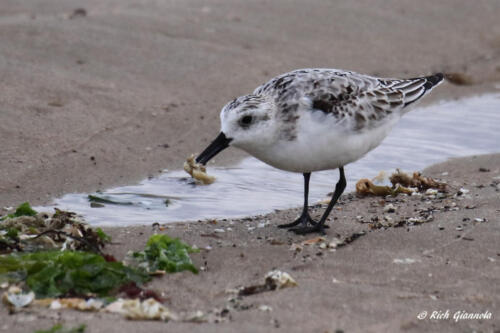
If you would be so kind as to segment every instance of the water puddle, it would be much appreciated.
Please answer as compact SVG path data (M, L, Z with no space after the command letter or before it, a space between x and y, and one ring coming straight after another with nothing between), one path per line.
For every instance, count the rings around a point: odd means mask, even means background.
M194 186L183 171L169 171L156 178L145 180L139 184L110 189L95 195L115 203L101 203L104 207L92 209L87 194L68 194L55 200L53 205L36 208L42 211L54 206L82 214L90 224L104 226L120 226L194 220L210 218L239 217L267 213L275 209L282 209L301 206L303 198L303 178L301 174L289 173L272 168L253 158L247 158L234 167L209 167L209 174L217 177L216 182L208 186ZM374 177L381 171L391 172L397 168L407 171L420 170L431 164L455 157L496 152L500 151L500 95L494 94L441 103L413 110L404 117L380 146L360 160L345 167L348 183L347 191L352 191L357 180ZM333 190L338 178L338 170L314 172L311 177L310 203L323 199Z

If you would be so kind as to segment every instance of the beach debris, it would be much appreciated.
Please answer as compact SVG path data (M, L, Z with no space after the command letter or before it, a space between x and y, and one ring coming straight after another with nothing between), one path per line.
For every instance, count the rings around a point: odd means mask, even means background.
M207 316L203 311L199 310L192 312L187 314L183 319L184 322L203 323L208 321Z
M290 247L290 251L299 252L303 250L303 246L299 243L293 243Z
M334 249L342 247L347 245L353 242L357 239L367 234L363 231L359 231L361 232L356 232L348 236L342 238L336 237L333 238L328 244L327 248L332 249Z
M23 292L23 290L17 286L10 286L8 290L2 294L2 302L8 306L13 307L17 309L24 307L30 304L35 299L35 294L31 291L27 292Z
M357 221L361 223L365 223L364 217L361 215L357 215L356 218Z
M135 204L132 202L122 201L118 201L110 199L105 196L92 195L88 195L87 197L92 207L92 203L94 208L102 207L106 204L117 205L130 206Z
M116 260L113 256L104 254L100 250L111 238L100 229L93 230L85 222L78 219L75 213L56 210L55 214L38 213L31 208L28 203L24 203L12 214L5 216L0 223L0 248L5 255L0 255L0 287L8 290L3 293L2 300L14 309L30 305L43 306L52 310L71 309L82 311L116 311L131 319L166 320L178 320L177 316L162 305L163 299L154 291L141 288L143 284L151 279L151 275L188 270L194 273L199 272L191 261L189 254L200 250L195 246L190 246L166 235L156 234L149 238L144 250L132 254L134 266L129 266ZM44 239L45 246L26 245L24 240ZM128 298L115 301L113 296L120 293ZM76 247L81 245L90 252L74 251Z
M429 177L424 177L418 172L414 172L412 177L398 169L388 178L393 186L386 186L376 185L370 180L366 178L360 179L356 184L356 193L363 195L385 196L390 195L395 196L401 193L411 195L419 191L421 192L430 189L434 189L437 191L446 191L446 183L438 182ZM375 178L380 177L380 174Z
M197 275L198 270L193 264L189 255L191 253L199 252L199 249L190 246L184 243L178 238L172 238L164 234L158 234L150 237L143 251L129 253L130 264L146 271L151 274L180 272L181 271L188 270Z
M429 189L426 190L425 193L426 196L436 196L438 194L438 190L429 188Z
M265 278L266 284L271 285L269 286L274 286L276 287L272 289L281 289L289 287L294 287L298 285L296 281L286 272L283 272L278 270L274 270L267 273Z
M8 254L14 251L19 252L29 252L45 250L84 250L99 253L106 244L112 239L99 228L93 229L73 212L63 211L56 208L53 214L36 212L30 207L29 203L25 202L18 207L15 213L4 216L1 220L0 225L0 253Z
M356 191L358 194L365 195L371 194L377 196L385 196L390 195L395 196L400 193L409 194L413 192L411 189L405 188L401 186L398 186L395 188L388 186L375 185L371 180L364 178L359 180L356 184Z
M184 162L184 170L189 174L196 180L206 185L210 184L214 182L216 178L213 176L208 175L206 172L206 167L203 165L196 162L195 159L194 154L193 154L187 158L186 162Z
M130 282L123 285L119 288L119 292L124 293L127 297L128 298L134 299L138 298L142 300L148 299L149 298L153 298L160 302L163 302L163 299L156 291L148 289L145 289L139 286L134 282Z
M67 295L77 295L84 296L93 295L106 296L110 293L117 290L120 286L131 281L141 284L149 280L149 276L141 271L125 266L120 262L108 261L99 254L77 251L63 251L53 250L30 253L16 253L0 256L0 282L19 283L27 287L34 292L37 298L52 297L59 297Z
M271 312L273 310L271 306L262 304L263 305L259 305L258 310L265 312Z
M162 304L153 298L142 301L137 299L129 300L120 299L106 306L105 311L107 312L123 314L127 319L136 320L160 320L164 321L175 320L173 321L180 319L176 314L172 312Z
M30 204L28 202L24 202L17 207L15 212L13 213L0 218L0 222L8 218L13 218L23 216L33 216L37 215L37 212L31 208Z
M383 209L384 212L387 213L394 213L396 211L396 207L391 203L386 205L385 205Z
M318 237L317 237L307 240L301 242L302 245L312 245L320 243L325 241L325 238L320 236Z
M82 311L97 311L104 308L105 303L103 300L95 298L83 299L85 298L44 298L42 299L38 299L33 302L34 305L40 306L47 307L52 310L68 309L72 309Z
M293 243L290 248L291 251L299 252L303 250L305 246L311 246L316 245L322 250L330 249L331 251L335 251L335 249L345 246L351 243L358 238L366 234L363 230L362 232L357 232L345 237L335 237L329 240L321 236L317 237L307 240L303 241L300 243Z
M277 270L269 271L265 276L264 284L248 286L249 287L242 287L238 289L238 296L247 296L269 291L291 287L298 286L297 282L286 272L281 271Z
M423 177L420 172L414 172L411 177L407 174L398 169L388 178L394 187L398 184L405 187L417 188L420 192L424 191L428 189L436 189L440 191L446 191L446 183L439 182L430 177Z

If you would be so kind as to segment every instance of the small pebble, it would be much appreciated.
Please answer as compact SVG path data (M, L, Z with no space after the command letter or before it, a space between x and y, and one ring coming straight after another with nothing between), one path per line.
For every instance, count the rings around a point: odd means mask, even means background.
M436 195L438 194L438 190L434 189L427 189L425 193L425 195L431 196L429 195Z
M267 305L261 305L257 308L261 311L268 312L272 311L272 307L271 307Z
M390 213L394 213L396 211L396 207L392 204L388 204L386 205L385 205L383 210L385 211L383 212Z
M395 258L394 260L393 258L393 263L400 264L412 264L418 261L420 261L415 259L410 258L398 259L400 258Z

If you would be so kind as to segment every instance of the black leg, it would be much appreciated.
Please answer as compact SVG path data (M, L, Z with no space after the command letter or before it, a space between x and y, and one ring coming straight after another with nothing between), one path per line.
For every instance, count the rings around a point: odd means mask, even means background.
M345 189L346 185L346 181L343 167L339 167L339 171L340 175L339 180L336 185L334 194L323 215L318 223L311 226L306 226L289 229L297 234L306 234L314 232L318 232L322 234L325 234L324 230L325 226L324 227L325 222L329 215L333 207Z
M308 173L303 173L304 179L304 204L303 209L301 215L296 221L286 224L282 224L277 226L280 228L290 228L296 226L300 224L304 225L304 226L310 223L314 225L317 223L309 216L308 209L308 204L309 184L311 172Z

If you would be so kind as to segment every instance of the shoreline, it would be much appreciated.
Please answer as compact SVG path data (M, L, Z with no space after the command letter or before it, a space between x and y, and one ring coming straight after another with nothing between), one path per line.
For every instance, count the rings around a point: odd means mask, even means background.
M491 312L494 319L500 312L500 300L496 288L500 282L500 252L493 246L500 231L499 207L500 187L500 153L454 159L425 168L423 175L446 181L449 193L443 198L424 196L360 197L351 193L343 195L328 220L326 241L358 237L344 246L330 250L314 245L296 245L317 235L298 236L275 226L295 218L301 212L299 208L239 219L224 219L164 224L160 232L175 237L200 248L202 252L191 255L195 265L201 269L198 275L187 272L173 274L154 279L147 287L165 296L167 307L175 312L201 311L212 314L227 308L227 316L221 323L151 322L126 321L113 314L94 314L68 310L56 312L32 307L13 316L6 316L6 307L0 307L0 316L5 316L4 324L13 332L23 332L61 322L71 325L85 323L91 331L103 328L110 332L138 329L203 332L268 331L277 327L291 331L320 331L340 329L347 331L402 331L416 332L435 330L438 326L440 331L472 330L493 331L498 328L496 320L421 320L416 317L422 311L464 311L476 313ZM114 240L104 251L121 260L128 251L140 250L154 232L152 226L144 226L103 228ZM264 293L232 301L225 291L242 285L246 286L261 282L265 273L273 269L285 270L297 281L298 287ZM310 206L312 217L317 218L323 213L325 205ZM394 205L395 211L389 214L383 210L387 203ZM407 224L411 218L423 218L423 222ZM270 307L271 311L259 311L261 304ZM392 314L389 321L379 322L388 313ZM37 321L24 321L28 315Z
M126 176L119 176L120 180L105 180L109 175L109 170L103 170L99 171L99 180L89 182L89 180L78 177L70 183L60 184L57 179L58 175L54 172L40 182L41 179L36 179L34 187L26 187L22 185L15 185L12 181L5 178L0 178L0 215L8 212L7 207L14 207L24 201L29 201L33 206L48 205L55 199L69 193L87 193L105 190L116 187L137 184L147 178L161 175L166 170L173 168L178 168L173 171L182 170L182 162L170 160L162 166L160 170L153 171L150 167L145 168L151 171L145 171L135 172ZM453 86L436 96L432 95L423 102L418 105L417 107L464 98L477 97L488 94L500 93L499 83L490 83L483 85L471 87L467 86L465 91L461 91L464 87ZM236 165L249 156L248 154L237 149L232 149L229 153L225 152L224 156L219 156L210 163L211 166L223 166L230 167ZM95 168L96 164L95 157L90 156L90 160ZM46 188L51 181L57 186L50 188ZM207 143L203 143L196 149L201 150ZM204 141L209 142L210 138L206 137ZM92 165L85 169L89 172ZM451 83L445 83L448 87ZM72 183L77 180L80 183ZM46 192L45 196L40 194Z
M268 213L276 209L282 210L297 207L302 201L302 175L283 172L247 157L231 167L211 168L208 173L220 178L218 186L193 189L178 177L190 178L183 170L173 170L159 177L145 179L140 182L106 190L101 195L116 201L132 201L140 206L123 207L116 211L110 207L98 209L88 207L86 193L72 194L38 210L51 210L55 207L71 210L83 215L94 226L133 226L137 223L146 223L152 221L163 223L192 222L210 217L225 218L236 218ZM387 172L398 169L414 172L454 157L465 157L453 151L450 147L476 155L494 153L496 148L492 142L498 137L496 131L491 126L498 118L495 107L499 94L486 94L482 96L462 98L457 101L442 101L413 111L402 120L384 141L384 148L348 166L348 191L354 190L354 184L361 178L370 178L383 171ZM315 202L323 200L333 187L336 172L332 170L325 173L314 173L310 201ZM234 198L240 197L247 190L258 194L259 200L251 201L256 210L249 208L241 210L231 207L238 202ZM162 200L141 198L143 194L149 195L153 194L176 201L174 210L165 209ZM265 183L282 183L281 187L289 200L279 201L274 200L275 191ZM460 118L469 123L475 123L475 129L454 128ZM113 196L113 192L135 193L132 197ZM246 186L238 191L240 179L244 177ZM399 143L399 137L405 137L410 144ZM267 180L262 184L261 174L266 174ZM487 136L491 136L490 144L483 141ZM433 133L436 128L440 128L441 134ZM434 139L445 142L445 144L434 143ZM465 136L471 136L471 140L463 141ZM193 210L200 211L193 214L185 213ZM412 156L406 155L409 151L413 152ZM177 199L179 195L187 200ZM233 213L227 216L226 211ZM411 157L421 155L422 158ZM249 202L244 207L250 207ZM412 134L414 130L418 135Z

